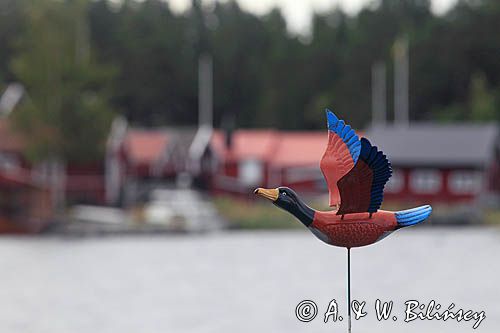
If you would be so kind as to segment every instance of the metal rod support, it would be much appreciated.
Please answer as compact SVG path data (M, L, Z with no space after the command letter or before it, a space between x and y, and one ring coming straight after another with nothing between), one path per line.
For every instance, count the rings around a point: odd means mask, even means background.
M350 248L347 248L347 299L348 319L348 333L351 333L351 298L350 279Z

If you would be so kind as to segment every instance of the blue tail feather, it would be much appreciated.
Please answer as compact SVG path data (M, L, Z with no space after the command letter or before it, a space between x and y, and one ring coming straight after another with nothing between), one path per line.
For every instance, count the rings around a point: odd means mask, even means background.
M426 220L430 215L432 211L432 207L429 205L425 205L419 207L401 211L395 213L396 219L399 226L402 227L414 225L422 222Z

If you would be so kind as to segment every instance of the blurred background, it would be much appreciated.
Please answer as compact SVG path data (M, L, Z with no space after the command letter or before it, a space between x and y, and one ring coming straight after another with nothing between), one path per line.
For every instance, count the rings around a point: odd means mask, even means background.
M495 298L500 270L495 254L500 250L500 4L495 0L382 0L378 1L316 0L203 1L197 0L0 0L0 234L0 262L4 268L0 287L1 325L6 332L183 332L328 331L345 329L342 323L324 325L320 314L314 323L304 324L295 319L294 308L302 299L312 299L325 306L333 298L345 303L345 251L323 246L286 213L253 197L254 187L291 186L316 209L327 209L327 188L318 165L328 139L324 109L329 108L385 152L395 170L386 188L383 209L398 210L430 202L435 210L426 225L406 230L379 244L353 252L353 297L362 300L391 299L402 304L407 299L435 300L466 309L485 310L487 317L480 330L495 333L500 325L500 306ZM453 322L377 322L373 316L354 323L356 331L470 332L472 325Z

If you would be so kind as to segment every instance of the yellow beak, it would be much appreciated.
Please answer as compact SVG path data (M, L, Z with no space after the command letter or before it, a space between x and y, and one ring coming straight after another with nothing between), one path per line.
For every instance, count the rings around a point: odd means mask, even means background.
M257 188L254 192L254 193L264 197L272 201L276 201L277 200L279 195L279 191L276 187L276 189L271 189Z

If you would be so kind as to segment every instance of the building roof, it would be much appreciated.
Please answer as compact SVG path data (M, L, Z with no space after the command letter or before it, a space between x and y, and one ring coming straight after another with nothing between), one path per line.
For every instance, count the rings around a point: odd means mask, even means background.
M224 159L227 160L254 159L267 160L273 155L276 149L279 132L272 130L237 130L232 133L231 145L230 149L227 148L226 143L226 134L221 131L215 131L213 135L211 145L215 152Z
M187 127L183 128L177 128L169 130L169 132L172 138L172 144L175 144L175 153L177 158L187 159L189 155L190 146L191 147L196 136L197 132L196 128Z
M131 162L137 165L143 165L153 167L161 167L170 162L179 163L179 159L186 160L188 156L189 149L196 133L196 129L192 128L166 128L145 129L129 128L124 137L124 146L125 152ZM177 161L171 161L171 158L175 159ZM173 154L176 156L169 156Z
M301 166L318 165L327 145L327 131L302 131L298 132L263 129L264 130L237 130L232 133L231 149L227 149L225 135L222 131L216 131L212 138L212 147L218 155L227 160L257 159L266 161L275 167L284 167Z
M168 144L169 136L168 131L161 130L129 129L125 137L125 147L128 156L132 162L139 164L150 164L156 161L162 154Z
M35 187L43 188L40 185L35 183L31 178L31 174L26 170L20 170L22 169L11 172L4 170L0 170L0 187L12 188L25 187L37 188Z
M447 165L482 166L492 158L495 146L499 147L499 127L494 124L460 124L448 125L417 123L408 128L394 126L374 127L363 133L358 131L358 135L365 136L385 153L393 164L408 165ZM252 158L268 161L272 166L284 167L319 164L327 143L327 131L307 131L295 132L264 129L262 130L238 130L234 131L230 150L226 148L225 133L221 131L216 131L213 136L211 145L217 154L226 159L238 160Z
M319 169L319 162L325 151L328 140L328 135L327 131L309 132L282 132L278 144L276 151L271 160L272 165L278 167L288 167L294 166L317 165Z
M417 166L422 165L451 166L455 165L466 166L483 166L491 160L494 155L495 147L499 146L499 127L494 124L451 124L441 125L437 124L417 123L407 127L394 126L374 127L366 131L366 136L372 143L380 148L388 157L392 164Z

